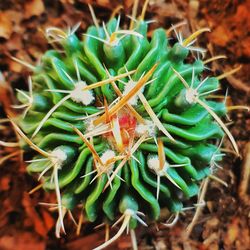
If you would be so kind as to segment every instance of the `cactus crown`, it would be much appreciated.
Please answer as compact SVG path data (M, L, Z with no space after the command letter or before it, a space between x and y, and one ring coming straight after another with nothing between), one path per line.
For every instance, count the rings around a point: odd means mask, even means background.
M237 152L237 147L230 133L220 119L227 111L224 103L209 99L211 94L219 89L219 80L215 77L203 77L205 68L203 60L185 60L193 53L204 53L203 49L194 47L195 38L200 32L184 40L177 34L178 41L171 46L168 41L165 30L161 28L154 30L151 39L147 37L148 23L141 19L134 21L131 29L120 29L120 19L113 18L106 24L89 27L81 40L75 34L77 26L67 33L57 28L49 28L46 32L48 39L55 47L44 54L39 65L33 68L33 75L29 80L30 92L18 90L17 96L26 112L18 118L17 125L13 124L20 135L36 152L27 168L28 172L38 174L44 189L56 192L59 217L56 228L56 235L60 237L60 230L64 231L63 220L65 213L80 204L87 219L92 222L101 217L106 223L111 223L120 215L118 222L123 221L120 229L115 237L99 248L105 247L120 235L128 226L131 230L139 224L147 225L140 217L145 213L147 221L158 221L161 208L167 208L174 213L179 213L183 208L183 200L198 194L200 181L212 174L222 157L218 144L226 133L230 138ZM23 147L28 150L24 143Z

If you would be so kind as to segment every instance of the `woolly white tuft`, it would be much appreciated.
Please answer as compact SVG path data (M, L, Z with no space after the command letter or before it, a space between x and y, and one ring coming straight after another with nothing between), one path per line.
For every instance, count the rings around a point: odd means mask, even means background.
M141 124L143 123L138 124L135 129L136 136L141 136L147 132L150 137L154 137L155 135L155 125L152 121L148 120L145 120L145 123L147 124Z
M55 149L51 152L52 160L52 161L54 164L58 164L59 166L67 159L67 155L66 154L62 149L57 148Z
M135 86L137 84L133 81L129 80L125 85L124 89L123 94L124 95L128 94ZM135 95L127 102L131 105L137 105L138 100L138 96L137 94ZM137 92L143 93L144 88L142 88Z
M156 174L160 176L164 176L166 172L166 169L168 165L165 162L165 167L164 165L163 169L160 169L160 164L158 155L151 155L148 157L147 164L149 168L149 169L153 170Z
M100 158L101 158L101 160L104 164L109 160L115 157L115 152L112 150L109 149L105 151Z
M96 117L89 117L91 118L87 118L87 119L83 121L86 125L86 132L90 132L94 130L96 127L93 122L94 122L95 118Z
M91 90L83 90L83 88L87 86L86 82L82 81L79 82L75 84L75 89L71 91L70 96L73 101L78 103L80 102L84 104L86 106L90 104L95 99Z
M147 162L148 166L151 170L158 171L159 171L160 167L159 163L159 159L157 155L151 155L150 157L149 155Z
M190 104L191 104L196 102L196 98L198 97L198 91L195 89L190 88L186 90L186 101Z

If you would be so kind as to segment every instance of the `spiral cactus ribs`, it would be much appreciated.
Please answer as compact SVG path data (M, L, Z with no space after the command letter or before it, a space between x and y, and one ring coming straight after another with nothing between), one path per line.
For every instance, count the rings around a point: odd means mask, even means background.
M46 33L48 40L56 48L45 52L39 65L32 68L34 74L29 79L29 91L18 90L17 97L21 104L16 108L25 108L24 113L12 123L24 143L23 148L27 153L31 147L35 153L27 168L29 173L38 175L45 191L55 191L57 200L55 205L59 214L56 229L57 238L64 230L63 219L66 213L81 205L85 218L92 223L98 219L110 225L118 219L117 223L121 222L121 227L115 236L96 249L102 249L119 237L126 228L133 230L139 223L144 225L158 220L161 209L166 208L176 215L183 210L183 201L199 194L201 180L213 174L222 158L220 148L224 135L228 136L238 154L237 144L221 119L228 112L225 103L217 101L214 94L219 88L219 77L204 77L205 65L212 60L203 61L199 59L205 53L202 48L194 47L196 36L209 29L201 29L185 39L173 28L178 40L171 46L165 30L161 28L154 30L151 38L147 37L149 22L144 21L145 5L139 18L133 17L129 29L120 28L120 17L111 19L107 24L99 25L92 10L93 18L95 25L88 28L81 40L76 35L77 25L67 32L57 28L47 28Z

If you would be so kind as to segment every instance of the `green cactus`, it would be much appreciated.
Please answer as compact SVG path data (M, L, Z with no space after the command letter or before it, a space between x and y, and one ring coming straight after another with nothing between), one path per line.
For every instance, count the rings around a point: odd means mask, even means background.
M23 148L28 151L27 143L36 153L27 168L29 173L38 175L45 191L56 191L59 216L56 228L56 235L60 237L60 230L64 231L63 220L65 213L80 204L87 219L93 223L98 217L111 224L121 215L119 221L124 221L117 235L98 249L104 248L118 237L127 227L134 229L138 223L146 225L140 216L146 214L145 219L149 222L158 220L162 207L174 213L179 213L183 208L182 200L198 195L200 181L211 174L222 157L218 143L226 133L230 138L236 151L237 145L220 118L226 115L227 110L223 102L209 100L209 95L219 89L219 80L215 77L201 78L205 69L203 60L198 60L188 63L186 59L191 52L203 53L202 49L193 47L194 36L185 40L177 33L178 40L172 47L168 41L165 30L161 28L154 30L151 40L147 37L148 25L142 18L134 23L134 29L126 30L120 29L120 19L113 18L104 27L90 26L81 40L75 35L76 27L67 33L57 28L49 28L46 34L50 42L56 43L60 49L48 50L43 56L40 64L33 69L33 75L29 80L30 92L18 90L17 97L25 111L13 125L24 141Z

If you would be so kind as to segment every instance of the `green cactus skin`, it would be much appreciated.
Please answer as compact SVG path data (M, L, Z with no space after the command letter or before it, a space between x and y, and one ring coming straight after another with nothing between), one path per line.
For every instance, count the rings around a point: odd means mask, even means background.
M198 89L199 99L210 107L220 118L226 115L225 103L207 100L208 95L220 87L216 77L207 77L200 87L205 66L201 60L196 60L192 63L187 63L185 59L190 55L190 49L179 42L170 47L165 30L159 28L154 31L151 39L147 38L147 23L141 20L136 23L134 33L122 34L117 33L118 19L112 19L106 25L109 36L116 33L115 42L109 42L104 29L91 26L81 40L73 33L67 34L59 41L64 53L49 49L43 56L40 65L35 68L32 78L33 84L33 99L26 116L20 116L17 122L28 138L32 138L33 143L56 159L44 157L37 153L27 168L29 173L40 175L45 191L54 191L57 185L62 207L72 211L76 205L81 204L86 217L92 223L99 217L111 224L121 215L125 216L125 211L134 211L128 220L130 228L135 228L139 220L137 211L145 212L147 221L157 221L162 208L168 208L170 212L179 213L183 207L182 201L198 194L200 181L211 174L213 170L212 163L221 161L222 157L219 147L214 144L224 137L224 132L211 114L199 103L188 100L187 89L176 72L184 78L188 85ZM169 138L157 128L140 100L135 101L131 105L141 116L149 122L144 132L151 138L141 143L132 157L128 159L112 181L112 186L105 187L112 172L104 172L96 178L95 170L97 162L88 146L76 132L76 129L83 134L91 132L91 121L100 116L87 117L101 112L106 101L109 106L118 96L111 82L87 91L82 89L86 86L110 78L107 71L114 77L135 70L135 72L115 82L123 94L130 77L135 85L153 66L157 65L144 88L141 92L164 127L174 139ZM125 154L126 145L123 152L117 149L114 140L109 140L107 135L93 136L93 146L99 157L109 150L118 155ZM122 120L135 125L134 130L143 125L135 119L128 108L124 106L118 113L120 129L123 125ZM157 170L158 148L154 138L163 142L166 161L163 170ZM17 97L22 104L26 104L28 92L18 93ZM38 132L36 130L42 120L57 103L61 104L47 117ZM114 171L123 160L120 159L112 165ZM87 95L86 100L82 100L81 96L84 91ZM141 137L135 134L135 143ZM24 144L24 148L28 152L28 147Z

